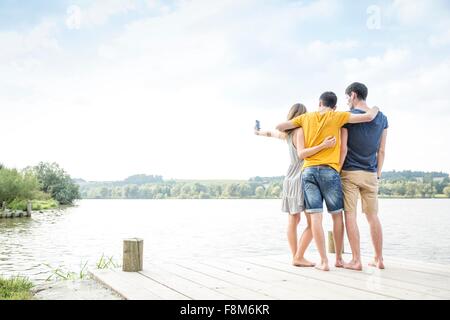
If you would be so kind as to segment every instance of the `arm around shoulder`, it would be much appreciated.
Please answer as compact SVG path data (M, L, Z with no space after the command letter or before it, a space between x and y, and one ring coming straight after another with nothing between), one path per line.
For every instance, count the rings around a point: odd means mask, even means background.
M377 107L372 107L367 113L361 114L355 114L351 113L349 118L348 123L359 123L370 122L375 119L379 111L379 108Z
M298 126L296 126L291 122L293 121L288 121L281 123L276 126L276 129L279 131L284 132L290 129L296 128Z

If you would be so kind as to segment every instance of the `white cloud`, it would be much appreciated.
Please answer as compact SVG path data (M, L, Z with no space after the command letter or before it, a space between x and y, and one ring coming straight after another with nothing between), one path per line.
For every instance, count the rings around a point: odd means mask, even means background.
M76 5L69 6L67 10L66 23L67 28L72 29L79 29L83 27L87 27L101 25L105 24L109 18L115 15L122 14L137 8L137 4L136 0L94 0L90 6L83 7Z
M348 58L343 61L345 69L345 77L348 79L354 79L369 78L373 81L384 82L386 78L397 78L399 72L403 72L410 67L412 63L415 63L411 56L411 52L405 48L399 48L393 49L389 48L381 55L372 55L361 59L355 58Z
M44 20L29 30L21 31L0 31L0 43L2 43L2 50L0 50L0 104L6 106L1 113L5 117L17 111L14 107L14 101L28 101L32 103L35 90L34 83L41 83L41 85L49 85L45 82L46 76L40 72L51 71L47 67L52 65L53 59L63 51L54 35L57 29L56 23L49 20Z
M2 45L2 50L0 50L0 60L4 63L10 63L13 61L17 61L28 55L41 52L56 51L60 49L57 40L52 36L56 27L54 23L49 21L43 21L30 30L25 32L11 31L0 31L0 42Z
M307 50L312 52L313 53L319 51L332 51L334 55L336 51L354 49L358 47L358 43L356 40L334 41L327 43L320 40L316 40L311 43L307 46Z
M446 30L439 34L435 34L430 36L429 38L429 42L431 46L436 47L446 46L450 44L450 30Z
M443 19L448 18L448 5L445 0L435 0L431 1L427 0L394 0L392 4L388 9L388 14L398 19L399 22L406 25L429 25L436 24L437 21Z

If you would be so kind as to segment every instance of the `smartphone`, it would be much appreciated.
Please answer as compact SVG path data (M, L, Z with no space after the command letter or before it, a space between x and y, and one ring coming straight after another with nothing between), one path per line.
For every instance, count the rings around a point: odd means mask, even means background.
M257 120L256 119L255 130L260 131L260 122L261 121Z

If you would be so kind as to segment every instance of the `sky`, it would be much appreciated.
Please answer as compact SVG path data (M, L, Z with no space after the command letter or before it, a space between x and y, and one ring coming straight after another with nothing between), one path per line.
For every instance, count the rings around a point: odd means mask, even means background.
M190 0L84 0L22 1L0 0L0 49L1 164L19 169L44 161L57 163L73 177L88 180L121 180L133 174L156 174L168 179L246 179L256 176L279 176L285 174L289 163L287 144L280 140L255 136L253 130L255 119L260 120L262 129L272 129L285 119L291 105L301 102L311 111L317 110L319 94L332 90L338 95L338 110L345 111L345 88L354 81L365 83L369 89L368 104L378 106L389 119L385 170L417 170L450 172L450 94L450 2L443 0L387 0L381 1L319 0L315 1L273 0Z

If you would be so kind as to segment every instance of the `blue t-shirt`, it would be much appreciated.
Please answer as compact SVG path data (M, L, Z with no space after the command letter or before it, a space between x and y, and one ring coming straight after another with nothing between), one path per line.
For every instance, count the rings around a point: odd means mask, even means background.
M352 171L359 170L373 172L377 172L377 154L380 144L383 131L388 127L387 117L383 113L379 112L373 121L366 123L351 124L349 123L344 126L348 131L348 143L347 141L348 152L342 169ZM364 114L365 112L358 109L353 109L350 113L359 114Z

